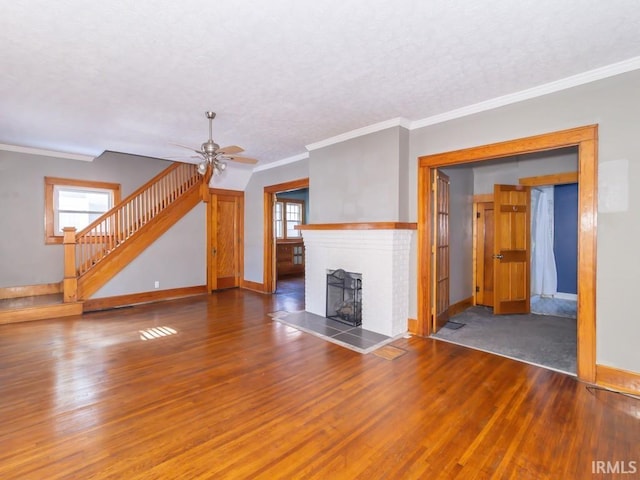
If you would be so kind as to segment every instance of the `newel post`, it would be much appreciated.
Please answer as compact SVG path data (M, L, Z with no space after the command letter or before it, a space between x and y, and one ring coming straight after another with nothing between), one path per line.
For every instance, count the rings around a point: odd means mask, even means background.
M63 301L66 303L77 302L77 286L76 263L76 254L75 250L76 240L76 227L63 227L64 237L63 236L64 253L64 269L63 292Z

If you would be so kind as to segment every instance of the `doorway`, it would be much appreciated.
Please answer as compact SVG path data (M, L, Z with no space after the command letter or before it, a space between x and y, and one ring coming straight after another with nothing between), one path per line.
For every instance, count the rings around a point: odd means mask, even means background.
M588 382L595 382L595 286L597 198L596 194L597 176L597 125L578 128L461 150L419 157L418 206L418 312L417 333L424 336L431 335L431 309L434 301L432 290L428 283L434 268L431 250L434 226L429 213L433 211L432 200L429 191L433 168L451 166L479 162L511 156L575 146L578 152L579 201L578 214L580 221L578 235L578 277L577 370L578 378Z
M576 317L577 295L577 234L578 226L577 203L578 185L577 160L575 166L565 163L566 167L572 171L518 179L518 184L531 186L531 248L530 271L531 313ZM474 304L494 307L494 209L493 194L478 194L473 196L473 252ZM546 170L543 162L535 161L541 165L541 171Z
M264 292L269 293L275 293L278 288L278 277L284 278L288 274L298 274L298 278L293 281L282 282L284 288L304 289L304 247L299 236L291 236L291 233L296 232L294 225L307 222L309 204L308 199L309 179L305 178L264 187ZM295 216L288 221L287 203L291 204L290 212L293 212ZM299 209L295 205L302 205L300 213L296 213Z
M431 335L435 338L576 375L576 306L575 293L577 246L577 187L572 205L559 198L555 202L554 187L538 186L554 182L550 177L571 176L547 173L568 170L577 178L577 152L574 148L536 153L483 164L461 165L443 170L451 179L451 236L467 238L452 247L451 298L452 304L450 322ZM573 223L573 248L565 251L554 246L554 220ZM568 278L572 273L563 267L563 260L573 262L573 288L560 290L562 273ZM556 298L557 291L574 294L573 300ZM494 205L496 190L508 200ZM502 219L502 225L494 225L494 215ZM559 214L560 210L571 211L564 218ZM505 182L496 187L494 181ZM531 201L527 199L530 189Z

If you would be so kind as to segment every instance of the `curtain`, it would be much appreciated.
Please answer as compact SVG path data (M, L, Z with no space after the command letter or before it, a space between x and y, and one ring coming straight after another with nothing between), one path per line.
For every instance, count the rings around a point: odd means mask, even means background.
M551 296L557 294L557 274L555 258L553 249L554 239L554 202L553 187L538 187L533 189L531 194L532 206L532 232L531 275L531 295Z

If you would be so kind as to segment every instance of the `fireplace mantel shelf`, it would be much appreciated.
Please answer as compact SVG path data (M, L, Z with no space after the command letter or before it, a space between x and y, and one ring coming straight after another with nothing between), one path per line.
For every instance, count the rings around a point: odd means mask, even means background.
M356 223L338 223L316 224L311 224L297 225L295 228L299 230L413 230L417 229L417 223L403 222L358 222Z

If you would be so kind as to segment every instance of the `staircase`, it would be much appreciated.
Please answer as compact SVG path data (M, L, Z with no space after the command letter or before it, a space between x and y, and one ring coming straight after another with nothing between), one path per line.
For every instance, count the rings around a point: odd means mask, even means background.
M73 227L64 227L64 276L59 295L54 295L49 298L28 298L0 301L0 323L6 323L81 314L83 301L90 297L202 200L208 192L208 183L211 174L210 169L205 176L198 174L196 164L174 163L135 191L85 228L77 233Z
M195 165L183 163L175 163L128 196L117 205L76 234L73 228L64 229L65 235L63 242L65 251L65 276L63 284L63 294L64 302L84 301L91 296L196 205L202 200L202 187L206 187L209 178L199 175Z
M59 287L46 292L38 291L33 291L33 287L17 287L0 289L0 324L21 322L51 318L56 318L82 314L83 309L81 302L69 303L64 303L63 300L61 285L55 284ZM14 289L18 292L6 292Z

